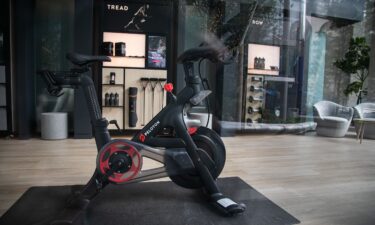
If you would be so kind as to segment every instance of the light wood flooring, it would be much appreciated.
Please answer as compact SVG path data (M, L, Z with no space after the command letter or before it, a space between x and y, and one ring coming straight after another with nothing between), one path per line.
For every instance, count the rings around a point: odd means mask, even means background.
M223 138L227 148L227 164L221 176L238 176L300 220L303 225L344 225L351 224L356 225L375 224L375 140L365 140L361 145L356 141L354 136L343 138L322 138L310 134L301 136L289 135L257 135ZM16 140L0 140L0 214L2 214L31 186L82 184L88 180L94 169L96 156L94 140L77 140L71 139L60 141L44 141L36 139L26 141Z

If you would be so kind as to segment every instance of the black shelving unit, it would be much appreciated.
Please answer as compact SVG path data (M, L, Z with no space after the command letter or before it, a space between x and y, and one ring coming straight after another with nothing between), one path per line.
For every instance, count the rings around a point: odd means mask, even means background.
M108 9L107 4L113 4L114 0L105 0L97 2L96 21L96 28L95 48L96 54L103 54L101 47L103 42L126 42L126 56L108 56L112 59L112 63L104 63L97 71L97 84L103 116L110 120L117 119L122 130L122 133L127 133L139 130L142 116L138 110L138 123L136 129L127 125L128 109L127 103L128 101L128 89L131 87L138 87L138 93L137 107L143 106L142 99L142 88L139 87L139 82L135 85L135 79L139 81L141 77L155 77L166 73L166 79L174 68L171 62L171 57L174 53L174 49L175 42L172 36L175 32L173 18L175 7L173 0L148 1L129 1L127 5L129 9L127 13L121 13ZM148 62L149 55L148 49L150 36L158 36L165 37L166 47L166 64L164 68L153 67L156 65ZM120 102L121 106L115 107L105 106L103 96L108 89L113 90L117 88L123 88L122 102L120 96ZM147 13L148 17L139 27L124 27L131 22L133 15L143 6L148 5ZM123 70L124 84L120 84L115 86L108 84L108 70ZM139 48L134 48L135 44L133 39L105 38L105 33L112 33L116 36L125 34L137 39L137 35L144 36L139 39L140 43L144 41L144 51ZM113 134L118 133L113 126L111 126L109 131ZM115 119L114 116L120 117L118 110L123 110L122 118ZM149 18L158 18L158 20L149 20ZM158 110L158 107L152 110L153 112ZM116 72L116 80L119 73L121 72Z
M6 6L8 1L6 1L1 4L0 19L0 72L0 136L6 136L12 133L12 125L11 88L10 63L10 52L9 19L9 11L7 6Z

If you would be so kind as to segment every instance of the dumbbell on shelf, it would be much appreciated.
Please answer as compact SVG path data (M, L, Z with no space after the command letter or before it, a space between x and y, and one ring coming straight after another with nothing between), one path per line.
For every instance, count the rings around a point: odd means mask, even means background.
M248 114L259 113L260 115L262 110L261 107L259 107L256 109L252 108L254 107L249 106L247 110Z
M263 101L263 97L262 96L258 97L250 96L248 100L250 103L256 102L260 102Z
M249 89L250 89L250 92L262 92L264 90L262 86L256 87L252 85L251 85Z

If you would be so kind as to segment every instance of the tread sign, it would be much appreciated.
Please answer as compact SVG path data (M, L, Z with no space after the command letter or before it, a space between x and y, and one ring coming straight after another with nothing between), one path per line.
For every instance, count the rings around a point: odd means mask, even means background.
M120 32L143 32L164 33L168 33L170 29L171 25L172 17L172 10L173 8L172 1L161 1L157 3L133 3L125 1L103 1L103 12L104 16L103 21L107 31Z

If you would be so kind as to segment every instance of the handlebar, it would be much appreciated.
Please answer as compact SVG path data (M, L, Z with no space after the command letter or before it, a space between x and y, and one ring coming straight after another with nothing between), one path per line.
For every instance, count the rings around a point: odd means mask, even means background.
M38 74L42 76L42 78L46 84L47 86L47 90L50 95L57 97L59 97L65 93L62 90L64 86L71 87L80 85L81 81L81 77L80 76L82 71L76 72L78 71L71 70L73 71L65 71L55 72L47 70L40 70L42 71L38 71Z
M66 58L79 68L70 69L70 71L62 71L56 72L45 70L38 71L38 74L41 75L47 86L47 90L50 95L58 97L64 94L62 90L64 86L71 87L76 87L81 85L81 75L89 71L89 67L91 63L100 62L111 61L110 57L104 56L100 56L86 55L75 53L67 53Z
M203 44L200 46L195 48L189 49L182 53L177 59L178 63L182 63L184 64L188 62L193 62L197 61L201 59L208 59L214 63L219 62L224 64L228 64L233 62L234 54L230 54L232 53L225 47L217 47L205 44Z

